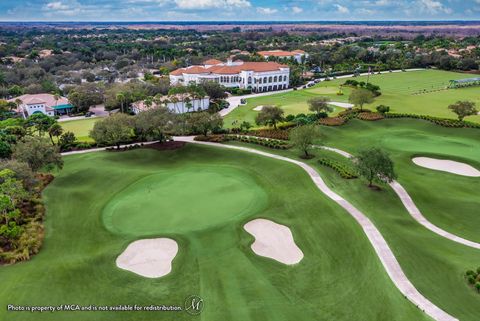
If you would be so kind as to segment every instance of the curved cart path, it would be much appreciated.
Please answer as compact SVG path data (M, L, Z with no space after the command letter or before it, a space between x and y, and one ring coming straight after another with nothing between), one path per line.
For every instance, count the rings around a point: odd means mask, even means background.
M480 244L460 237L456 235L446 231L436 226L426 219L417 207L412 199L408 193L405 189L399 182L395 180L388 184L394 191L400 199L402 203L411 216L419 223L431 231L441 236L450 240L476 249L480 249ZM353 156L347 152L334 148L322 146L315 146L316 148L320 148L332 151L337 153L343 156L348 158L352 158Z
M237 146L214 143L193 141L193 137L174 137L175 140L188 142L198 144L243 151L259 155L292 163L304 169L308 174L318 188L326 195L342 207L360 224L376 252L376 253L392 281L395 285L405 297L435 320L440 321L459 321L456 318L450 315L432 303L419 292L408 279L401 268L401 267L387 243L379 231L371 221L366 216L347 201L333 191L328 187L314 168L302 162L292 159L250 148Z

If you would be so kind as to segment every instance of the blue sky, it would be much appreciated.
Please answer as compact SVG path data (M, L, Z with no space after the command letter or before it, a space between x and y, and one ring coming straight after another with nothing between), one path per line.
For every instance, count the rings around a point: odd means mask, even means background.
M169 21L256 20L415 20L450 20L455 19L476 20L480 19L480 0L325 0L296 0L292 1L280 0L275 1L271 0L0 0L0 20L5 21L19 20L26 21Z

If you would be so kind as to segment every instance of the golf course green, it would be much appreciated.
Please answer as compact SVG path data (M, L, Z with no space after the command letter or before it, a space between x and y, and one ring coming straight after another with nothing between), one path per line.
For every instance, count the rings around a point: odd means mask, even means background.
M388 276L362 229L345 210L318 191L308 175L296 165L236 151L226 151L221 148L187 145L182 149L171 151L140 149L124 152L101 152L66 156L64 168L43 193L47 208L45 241L40 253L27 262L1 268L1 305L53 306L63 304L114 306L121 304L140 305L177 305L183 307L186 297L198 294L205 302L204 310L197 319L212 321L278 320L373 320L430 320L427 316L401 295ZM167 237L177 241L179 251L172 263L172 271L164 277L151 279L117 268L115 259L136 239ZM255 239L242 228L244 224L255 218L265 218L289 227L298 246L305 255L299 264L288 266L268 258L258 256L249 248ZM0 311L0 319L12 321L62 320L192 320L192 316L184 312L107 312L49 312L45 314L26 312L9 312L4 309ZM168 181L166 174L178 175L184 171L193 173L192 186L180 176L181 185ZM109 212L122 222L119 231L113 231L105 219ZM129 196L130 191L135 201L145 203L145 209L136 210L121 199ZM205 204L206 199L219 203L221 211ZM149 190L159 194L158 199L141 195ZM230 206L232 193L238 194L240 199ZM204 219L198 218L184 226L192 215L201 215ZM196 207L198 203L202 211L186 210L187 206ZM225 189L230 189L225 200L219 200ZM178 230L172 229L175 221L179 223ZM170 193L171 201L160 193ZM165 204L172 204L167 214ZM184 190L189 193L171 196Z
M400 113L409 113L442 117L455 119L456 115L446 107L459 100L471 100L480 105L479 87L474 87L455 89L446 89L450 80L477 77L471 74L434 70L413 71L377 74L368 77L368 81L381 87L382 95L376 98L373 103L364 107L374 110L376 106L383 104L391 107L391 112ZM359 81L367 81L367 75L353 78L341 78L322 82L310 88L265 96L247 99L247 104L239 107L225 117L225 127L233 127L234 120L238 124L245 120L255 125L255 116L259 113L254 108L261 105L274 105L283 108L286 114L309 113L307 101L313 97L324 96L329 98L334 102L347 102L351 89L347 87L342 88L343 95L336 95L340 90L340 86L348 79L353 79ZM467 121L480 122L480 115L466 117ZM332 106L335 110L333 116L344 109Z
M103 213L105 224L111 231L136 235L149 235L157 233L178 233L204 229L233 220L259 213L267 204L266 194L245 171L223 166L205 167L187 167L178 172L172 171L165 171L142 178L114 196L106 206Z

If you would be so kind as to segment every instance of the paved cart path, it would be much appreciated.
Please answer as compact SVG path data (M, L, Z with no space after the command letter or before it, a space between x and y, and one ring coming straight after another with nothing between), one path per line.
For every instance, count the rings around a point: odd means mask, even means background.
M450 240L476 249L480 249L480 244L460 237L456 235L446 231L438 227L426 219L421 212L417 207L411 197L403 186L399 182L394 180L393 182L389 183L390 186L394 191L400 199L402 203L408 212L417 222L431 231L441 236ZM345 151L334 148L322 146L314 146L317 148L322 148L328 150L333 151L343 156L348 158L352 158L352 155Z

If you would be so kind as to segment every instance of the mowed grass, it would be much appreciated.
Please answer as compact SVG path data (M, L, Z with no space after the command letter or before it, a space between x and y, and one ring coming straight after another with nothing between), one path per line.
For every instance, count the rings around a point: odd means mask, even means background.
M399 182L405 187L423 214L434 224L450 232L480 243L478 231L480 225L478 189L480 185L480 178L470 178L427 169L417 166L411 162L411 157L418 155L428 155L433 157L448 158L466 162L480 169L480 131L471 129L456 129L440 127L421 120L406 120L402 119L371 122L353 120L343 127L320 127L324 137L318 143L342 149L354 154L361 148L372 146L379 146L388 150L394 160ZM345 158L333 152L322 150L312 150L317 157L306 162L315 167L331 188L351 202L372 220L387 241L401 265L407 276L418 290L439 307L461 320L478 321L480 297L476 291L467 285L464 275L466 270L480 266L480 251L461 245L437 235L416 222L405 209L398 197L389 187L383 187L381 191L369 189L364 181L358 179L348 180L340 178L336 172L317 163L320 157L327 157L346 162ZM298 159L300 152L293 150L281 151L248 145L252 147Z
M458 100L470 100L476 102L480 108L480 87L475 87L456 89L445 89L448 84L449 80L476 77L476 75L435 70L423 70L395 73L389 73L370 76L368 81L381 87L382 95L376 98L373 104L364 107L374 110L376 106L382 104L390 106L392 112L422 114L450 118L457 118L447 107ZM343 88L344 95L337 95L341 85L348 79L354 79L358 81L367 81L367 76L352 78L343 78L321 83L308 89L273 95L248 99L248 104L238 108L224 118L226 126L235 127L230 124L236 120L241 123L244 119L254 124L254 119L257 113L253 108L259 105L274 105L285 109L285 114L308 113L308 101L311 97L320 96L330 97L332 101L346 102L351 91L349 88ZM480 122L480 115L467 117L466 120ZM337 107L334 114L343 109Z
M161 151L145 149L116 153L102 152L65 157L65 167L44 193L47 209L45 244L40 253L28 262L0 268L0 304L37 305L79 304L84 305L151 304L182 305L187 295L198 294L205 300L205 308L198 320L219 321L346 320L429 320L423 313L401 295L388 277L362 230L346 212L319 192L306 173L295 165L245 153L210 147L188 145L179 151ZM115 259L131 241L147 237L171 237L179 243L179 252L173 263L173 270L168 276L157 279L147 279L116 267ZM241 228L248 220L259 217L270 219L290 227L297 243L305 255L301 263L294 266L286 266L275 261L255 255L250 248L253 238ZM192 316L182 312L64 312L38 314L27 312L10 312L0 309L0 320L34 320L192 320ZM128 213L133 217L131 228L112 232L103 223L109 204L118 202L128 189L135 197L132 202L146 202L146 208ZM239 213L224 205L225 214L216 211L213 204L205 206L195 191L202 197L217 201L224 189L231 188L243 196L246 187L265 196L252 196L253 206L250 213ZM183 172L212 173L209 178L202 177L183 184L170 183L160 175ZM189 210L181 215L197 216L188 229L179 221L178 232L168 226L181 208ZM165 189L169 189L170 196L182 204L169 206L169 214L163 205ZM148 187L158 193L159 212L154 210L152 198L138 191L148 192ZM137 230L135 225L142 225L146 219L159 230ZM167 186L149 181L149 177L157 178ZM192 212L197 203L206 212ZM233 196L226 191L229 200ZM183 190L190 191L182 196Z
M70 131L74 133L78 141L83 142L93 142L93 139L89 137L89 133L93 128L94 124L102 118L96 117L88 118L83 119L60 122L60 124L63 128L64 132Z

